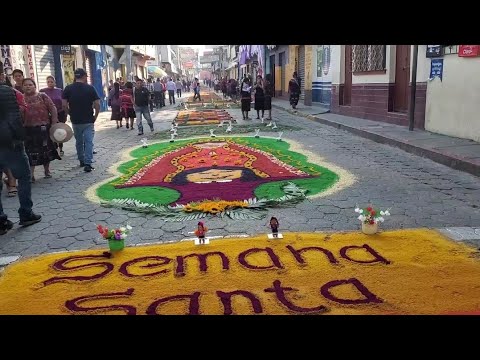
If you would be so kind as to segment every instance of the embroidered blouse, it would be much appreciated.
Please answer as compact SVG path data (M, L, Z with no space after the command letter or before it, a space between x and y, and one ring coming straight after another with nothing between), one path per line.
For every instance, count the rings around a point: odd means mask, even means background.
M57 109L52 101L49 96L44 93L37 93L33 95L25 95L25 100L27 107L25 115L24 127L31 127L43 125L54 124L58 122L58 118Z

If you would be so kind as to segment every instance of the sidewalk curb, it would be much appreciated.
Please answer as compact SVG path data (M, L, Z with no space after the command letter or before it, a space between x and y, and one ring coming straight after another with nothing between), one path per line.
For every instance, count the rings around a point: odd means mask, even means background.
M273 107L283 110L291 114L307 118L320 123L350 132L354 134L371 140L380 143L399 148L409 153L426 158L454 169L466 172L476 176L480 177L480 166L460 158L411 144L406 143L393 138L378 134L339 123L322 118L321 115L309 115L283 108L281 106L272 104Z

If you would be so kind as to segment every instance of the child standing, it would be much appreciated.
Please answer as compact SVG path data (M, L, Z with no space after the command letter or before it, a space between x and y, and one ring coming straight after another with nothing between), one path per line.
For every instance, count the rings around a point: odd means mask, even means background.
M271 217L270 222L270 226L272 231L273 237L277 238L278 236L278 231L279 223L277 218L275 217Z
M201 244L205 244L205 237L206 233L208 230L208 228L204 226L203 222L199 222L198 225L197 230L195 230L195 235L198 237L200 245Z

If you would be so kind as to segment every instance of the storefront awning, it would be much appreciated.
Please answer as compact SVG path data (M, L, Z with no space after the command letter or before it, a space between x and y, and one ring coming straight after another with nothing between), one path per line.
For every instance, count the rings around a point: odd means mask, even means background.
M238 61L234 61L230 63L229 63L228 67L224 70L229 70L234 67L238 65Z
M168 75L164 70L159 67L155 66L148 66L147 71L148 69L148 75L152 75L150 76L161 78L168 77Z

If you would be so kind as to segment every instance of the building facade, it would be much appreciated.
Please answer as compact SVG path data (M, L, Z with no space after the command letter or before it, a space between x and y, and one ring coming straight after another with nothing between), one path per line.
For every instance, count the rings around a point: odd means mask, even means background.
M428 69L432 69L432 61L437 64L442 62L441 76L432 76L427 83L426 100L426 110L425 129L437 133L476 141L480 143L480 123L478 119L480 112L480 79L478 75L480 71L480 53L477 45L446 45L442 50L442 57L426 59ZM425 58L425 52L419 50L419 57ZM428 71L429 75L433 71Z
M331 112L345 115L407 126L409 122L408 115L412 70L412 53L413 45L331 45L330 50L332 78L331 105ZM415 114L415 127L423 129L425 125L426 85L428 75L426 57L418 56ZM426 46L418 46L424 49Z

